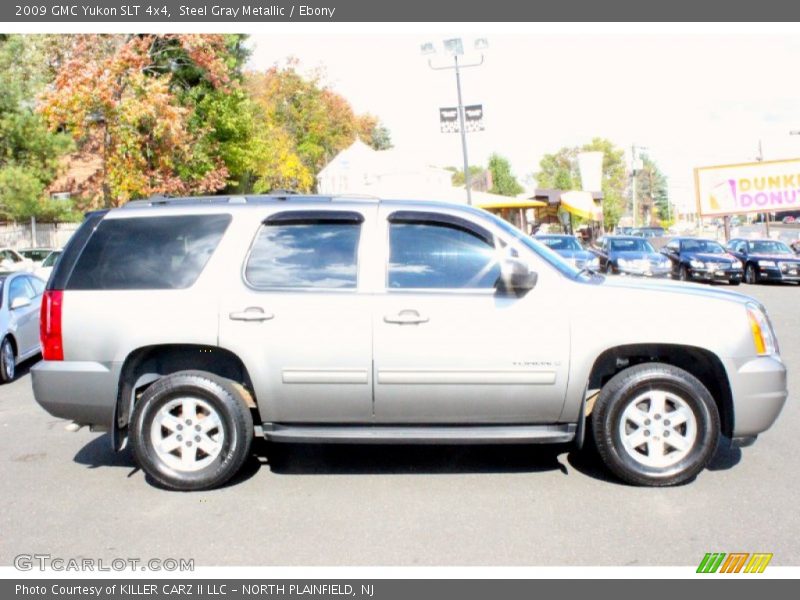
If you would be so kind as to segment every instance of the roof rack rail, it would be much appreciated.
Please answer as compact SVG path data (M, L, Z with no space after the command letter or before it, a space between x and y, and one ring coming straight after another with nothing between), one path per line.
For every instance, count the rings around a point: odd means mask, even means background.
M170 206L183 205L226 204L260 204L284 202L306 202L329 203L339 201L370 202L379 202L380 198L375 196L360 194L322 195L308 194L300 194L296 192L289 192L284 195L276 193L264 194L250 194L190 196L176 197L158 194L145 199L132 200L126 203L123 208Z

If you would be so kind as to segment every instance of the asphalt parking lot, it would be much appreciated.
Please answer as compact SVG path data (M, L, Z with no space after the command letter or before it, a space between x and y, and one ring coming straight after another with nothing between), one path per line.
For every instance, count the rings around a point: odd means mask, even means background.
M17 381L0 389L0 565L10 565L17 554L46 553L58 557L125 558L191 558L199 565L696 565L706 552L773 552L773 565L800 565L800 542L796 525L800 480L800 456L796 440L800 422L800 409L792 395L776 425L749 448L741 450L720 446L710 468L689 485L667 489L638 489L615 482L595 457L560 447L502 446L270 446L260 443L243 473L224 489L198 493L168 493L148 483L128 452L113 454L107 435L82 430L75 434L64 431L65 422L48 416L33 400L27 367ZM740 286L737 290L759 298L769 309L789 371L790 392L796 391L800 376L800 288L791 286Z

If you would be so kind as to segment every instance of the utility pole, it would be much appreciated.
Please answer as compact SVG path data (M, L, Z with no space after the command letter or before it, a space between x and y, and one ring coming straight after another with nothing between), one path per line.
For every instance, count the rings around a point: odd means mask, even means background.
M765 212L764 215L765 231L766 237L770 237L770 216L769 212ZM762 162L764 158L763 155L762 141L763 140L759 139L758 146L758 154L756 158L756 162Z
M632 150L631 164L632 170L632 179L631 184L633 220L633 227L637 227L637 219L638 215L637 206L637 198L636 181L638 162L638 150L646 150L647 148L633 144L631 148Z

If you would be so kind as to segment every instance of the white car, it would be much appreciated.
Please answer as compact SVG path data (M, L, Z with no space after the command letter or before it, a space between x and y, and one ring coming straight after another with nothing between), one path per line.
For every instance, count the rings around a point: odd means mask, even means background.
M54 266L56 265L62 253L62 250L55 250L50 252L38 268L34 272L35 275L46 282L49 278Z
M18 252L10 248L0 248L0 272L17 272L21 271L26 272L32 272L35 266L33 261L24 257Z
M45 283L36 276L25 273L0 273L0 383L7 383L14 379L17 365L40 352L39 327L39 315Z

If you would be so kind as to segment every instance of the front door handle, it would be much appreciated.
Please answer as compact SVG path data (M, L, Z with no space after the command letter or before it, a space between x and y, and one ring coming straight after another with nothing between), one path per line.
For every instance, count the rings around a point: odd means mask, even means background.
M237 311L229 313L229 318L233 320L253 322L265 321L274 318L273 313L266 313L261 307L249 307L242 311Z
M419 324L428 322L429 318L421 315L415 310L403 310L395 315L387 315L383 318L386 323L403 324Z

